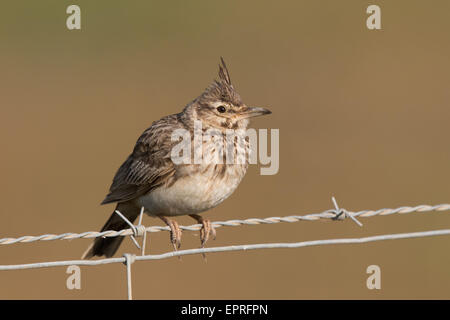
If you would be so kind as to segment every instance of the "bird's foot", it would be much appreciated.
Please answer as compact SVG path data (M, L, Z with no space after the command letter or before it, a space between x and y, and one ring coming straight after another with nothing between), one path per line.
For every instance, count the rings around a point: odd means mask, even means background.
M210 235L215 241L216 237L216 231L210 220L206 219L205 219L201 221L202 225L202 230L201 228L200 233L201 247L203 248L208 240L209 240Z
M181 247L181 240L182 232L178 224L175 220L171 220L166 217L161 216L160 219L166 223L166 224L170 229L170 239L175 251Z
M211 235L215 241L216 236L216 232L214 227L209 219L205 219L199 215L194 214L189 216L193 218L199 223L203 225L200 231L200 235L201 247L203 248Z

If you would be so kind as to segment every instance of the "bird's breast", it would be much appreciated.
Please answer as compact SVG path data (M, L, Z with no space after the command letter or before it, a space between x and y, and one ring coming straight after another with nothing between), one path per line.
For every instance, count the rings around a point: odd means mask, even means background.
M176 173L167 180L165 184L143 196L138 199L139 206L144 206L147 212L151 215L162 215L171 216L193 214L202 212L212 208L218 205L231 195L240 183L246 172L248 165L248 159L246 156L250 152L248 140L242 137L236 141L231 142L224 139L203 139L203 143L197 146L193 153L198 152L201 147L202 161L198 164L187 164L177 166ZM227 151L231 150L232 159L227 159Z
M160 187L137 199L139 206L143 206L150 215L160 215L173 216L199 213L212 208L218 205L231 195L237 187L245 174L247 165L208 164L210 165L187 165L182 169L187 171L181 177L173 176L171 181Z

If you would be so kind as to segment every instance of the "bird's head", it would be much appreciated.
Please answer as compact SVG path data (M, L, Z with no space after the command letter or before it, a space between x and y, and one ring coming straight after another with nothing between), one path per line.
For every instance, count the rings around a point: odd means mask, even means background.
M190 108L196 119L201 120L204 125L224 130L229 129L246 129L250 118L263 115L270 114L270 110L259 107L251 107L244 104L240 96L232 85L229 73L223 58L221 58L221 63L219 67L218 79L213 82L202 94L189 105L185 108Z

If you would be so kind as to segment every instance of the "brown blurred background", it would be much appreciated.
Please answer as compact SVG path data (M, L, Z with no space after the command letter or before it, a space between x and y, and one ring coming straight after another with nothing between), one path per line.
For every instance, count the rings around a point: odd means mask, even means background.
M1 209L0 238L98 230L113 210L113 205L100 206L115 172L132 149L140 133L159 117L178 112L204 89L216 75L220 55L224 56L236 87L248 104L270 107L274 114L253 121L254 128L280 128L280 170L276 176L260 176L258 166L253 166L233 196L206 215L213 220L305 214L332 209L331 196L335 195L340 205L352 211L409 205L449 203L450 199L449 139L450 95L450 1L236 1L9 1L4 1L0 15L0 144L2 155L0 170ZM133 264L133 294L136 299L306 299L450 298L450 275L449 236L431 238L309 248L209 254L207 264L198 256ZM341 222L325 221L218 229L218 238L208 246L273 242L289 242L442 229L450 227L449 212L362 218L363 229L349 220ZM117 264L82 268L82 290L66 290L66 268L0 272L0 299L126 299L125 266ZM92 240L72 240L0 246L0 265L78 259ZM382 30L372 32L366 28L366 7L372 3L381 6ZM66 27L66 7L78 3L82 12L82 31L69 31ZM151 234L148 254L171 251L168 233ZM381 290L366 289L366 267L372 264L381 266ZM184 232L182 248L197 248L198 233ZM138 252L130 240L126 239L118 254ZM161 225L160 220L144 217L145 225ZM184 217L177 219L182 224L192 224L194 220Z

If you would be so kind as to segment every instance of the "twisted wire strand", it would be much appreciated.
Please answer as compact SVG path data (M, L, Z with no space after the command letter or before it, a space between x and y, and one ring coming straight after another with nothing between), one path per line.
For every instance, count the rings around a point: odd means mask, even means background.
M450 211L450 204L441 204L433 206L427 205L420 205L413 207L407 206L403 206L395 209L385 208L377 210L364 210L356 212L351 212L344 209L330 209L323 212L304 215L294 215L282 217L252 218L241 220L238 219L225 221L218 221L211 223L216 229L225 226L257 225L262 224L273 224L283 222L292 223L302 221L314 221L322 219L331 219L335 220L338 218L343 219L345 215L338 216L340 213L345 212L351 217L371 217L379 215L383 216L395 214L403 214L415 212ZM109 231L97 232L91 231L80 233L47 234L36 236L24 236L16 238L4 238L0 239L0 245L5 245L19 243L28 243L38 241L69 240L82 238L87 239L101 237L114 237L121 236L136 235L136 231L130 228L117 231ZM145 228L146 232L152 232L170 231L170 228L166 226L151 226ZM195 231L199 231L202 227L201 223L188 226L180 226L181 230Z
M381 235L359 238L347 238L318 240L288 243L265 243L259 244L237 245L182 250L153 255L142 255L138 256L134 255L126 254L122 257L101 259L97 260L75 260L46 262L12 265L0 265L0 271L29 269L53 267L76 265L81 266L90 266L117 263L125 263L127 266L127 275L128 283L130 283L131 275L130 264L136 261L159 260L179 256L210 253L232 251L243 251L263 249L290 248L296 248L314 246L338 244L358 244L379 241L418 238L447 235L450 235L450 229L442 229L440 230L426 231L407 233L391 234ZM129 299L131 291L129 285Z

